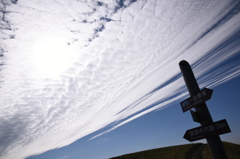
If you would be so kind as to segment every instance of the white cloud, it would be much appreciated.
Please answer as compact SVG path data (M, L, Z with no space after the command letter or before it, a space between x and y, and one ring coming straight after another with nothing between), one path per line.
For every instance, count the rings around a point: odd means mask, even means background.
M187 92L177 64L184 59L194 65L194 71L201 87L214 86L231 79L239 74L239 61L231 61L230 59L239 55L240 49L239 44L239 37L231 38L239 32L239 26L240 16L237 9L232 9L236 4L229 1L187 1L183 3L154 1L126 1L122 4L112 1L93 1L85 2L60 0L56 1L40 1L36 2L20 1L15 4L5 0L1 4L1 20L0 24L1 44L3 53L0 57L3 62L0 66L1 84L0 90L1 94L0 133L0 158L11 159L22 158L56 148L68 145L78 139L113 123L119 123L111 127L110 131L146 113L162 108L187 95Z

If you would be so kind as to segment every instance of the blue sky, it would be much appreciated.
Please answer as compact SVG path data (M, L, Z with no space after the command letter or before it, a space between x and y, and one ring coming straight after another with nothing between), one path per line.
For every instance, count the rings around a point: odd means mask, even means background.
M215 89L212 98L207 104L215 122L226 118L233 133L222 135L223 140L239 144L238 111L240 56L240 1L230 0L222 0L202 1L186 0L182 2L175 0L168 1L148 0L98 0L79 1L55 0L31 2L26 0L12 1L5 0L0 3L1 21L0 38L0 104L0 159L47 158L65 159L70 158L98 159L112 157L141 150L190 143L182 138L186 130L200 125L193 122L189 112L183 113L179 103L188 97L188 91L182 78L178 64L182 60L188 61L192 67L200 87Z
M184 144L189 144L190 142L184 139L183 136L186 130L197 127L201 124L193 122L190 111L183 113L180 105L180 101L172 104L166 108L161 110L152 112L134 120L110 132L92 140L88 140L96 133L87 136L66 147L49 151L40 155L27 158L28 159L35 159L54 158L59 159L64 158L73 159L77 158L92 159L108 158L139 151L162 147ZM226 119L232 132L226 134L220 135L221 140L233 143L240 144L240 130L239 125L240 119L239 115L240 107L238 102L240 91L240 76L214 88L212 88L214 91L211 99L206 102L213 119L215 121ZM205 139L193 142L192 142L193 143L201 142L206 143Z

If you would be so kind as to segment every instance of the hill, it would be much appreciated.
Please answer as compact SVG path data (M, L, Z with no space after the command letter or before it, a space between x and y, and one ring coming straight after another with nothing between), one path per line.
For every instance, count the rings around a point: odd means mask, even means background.
M209 149L207 144L197 143L193 144L189 144L167 147L149 150L138 152L133 153L115 157L109 159L212 159L211 153ZM240 157L240 145L226 142L223 142L225 148L228 155L229 159L239 159Z

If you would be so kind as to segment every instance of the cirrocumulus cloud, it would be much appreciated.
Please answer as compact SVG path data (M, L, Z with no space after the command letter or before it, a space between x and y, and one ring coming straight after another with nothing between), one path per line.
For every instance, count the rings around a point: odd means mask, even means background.
M1 104L0 111L0 158L9 159L23 158L68 145L77 140L96 131L106 127L109 129L94 137L96 137L112 130L149 112L161 109L187 96L187 92L177 64L183 59L192 64L194 71L201 87L214 87L239 75L240 65L240 48L240 2L228 0L197 1L191 0L178 1L174 0L168 1L146 0L92 0L80 1L74 0L70 1L64 0L33 1L23 0L2 0L0 4L0 38L0 90L1 94L0 99Z

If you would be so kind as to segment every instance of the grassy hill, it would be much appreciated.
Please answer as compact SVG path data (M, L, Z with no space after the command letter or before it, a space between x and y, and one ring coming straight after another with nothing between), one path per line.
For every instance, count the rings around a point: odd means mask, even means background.
M226 142L223 142L223 144L227 153L229 159L240 159L240 145ZM208 144L204 149L202 153L202 159L212 159L210 150L208 146Z
M149 150L133 153L120 156L111 158L112 159L212 159L211 153L208 147L208 145L200 143L195 143L197 144L190 144L167 147ZM225 148L228 155L229 159L240 159L240 145L224 142L223 143Z

